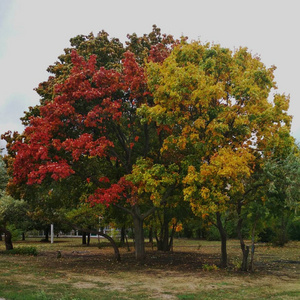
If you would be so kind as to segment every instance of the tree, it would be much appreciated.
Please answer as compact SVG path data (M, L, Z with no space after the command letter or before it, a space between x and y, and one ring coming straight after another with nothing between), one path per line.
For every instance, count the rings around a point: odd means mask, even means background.
M0 152L0 190L2 193L5 189L9 179L6 168L5 163L3 160L1 153L1 150Z
M4 161L3 160L1 153L1 149L0 152L0 200L2 203L2 198L4 197L5 193L5 189L8 181L8 177ZM3 219L3 220L0 220L0 231L1 241L2 239L2 233L6 234L5 235L5 241L6 249L8 250L13 249L12 240L11 241L12 236L10 231L8 230L7 230L5 222L3 222L5 217L1 215L1 219Z
M66 53L60 57L60 61L48 69L54 75L36 89L42 98L39 106L30 109L23 119L26 128L23 134L14 139L6 135L7 140L12 139L8 149L12 155L12 164L13 181L10 188L14 185L24 198L32 198L36 201L44 201L46 205L53 202L57 207L65 205L58 197L53 197L54 191L74 188L71 193L77 195L72 200L69 195L62 199L70 202L72 207L80 201L88 200L92 203L103 203L107 205L115 205L130 213L134 220L135 228L136 258L144 259L143 221L155 210L152 201L142 201L136 198L135 187L124 177L132 172L133 166L139 157L159 160L159 154L155 149L159 147L160 136L157 132L154 124L142 124L136 114L137 108L146 103L151 106L153 102L147 87L144 69L144 58L155 61L161 61L167 56L174 41L172 37L161 34L159 29L154 27L153 32L140 38L135 35L130 35L126 48L116 39L108 40L106 33L102 32L97 36L79 36L71 40L72 49L66 49Z
M9 196L4 194L0 195L0 232L5 234L5 240L6 250L13 250L12 238L12 234L8 229L9 225L15 225L17 229L21 229L23 224L28 220L27 211L28 207L26 202L22 200L16 200Z
M268 189L266 193L267 200L268 198L267 206L274 224L273 229L276 234L273 241L275 243L282 246L288 241L288 223L291 221L293 214L298 213L300 202L299 203L300 195L300 170L299 147L293 144L289 147L286 147L285 152L278 156L278 151L275 151L274 155L267 160L266 161L264 167L268 181Z
M283 245L287 238L287 223L291 216L293 211L297 211L297 206L299 206L299 162L297 149L294 145L294 139L289 135L281 136L279 145L269 154L256 161L256 166L251 177L243 183L245 187L244 192L235 198L236 208L238 218L237 227L238 237L239 237L243 254L242 268L243 272L248 270L248 258L250 247L246 245L242 233L243 223L246 223L250 231L248 236L251 236L251 256L249 269L253 271L254 263L255 239L264 229L275 221L280 221L278 239Z
M5 235L5 240L6 250L13 250L12 238L12 234L9 229L9 226L14 226L18 229L25 231L27 230L32 222L31 221L28 214L28 205L25 201L21 200L17 200L10 196L6 192L6 188L9 178L5 164L5 162L0 154L0 236L3 232Z
M246 48L240 48L234 53L228 49L217 45L202 44L196 41L190 44L183 43L175 48L169 57L161 63L150 62L147 69L150 89L154 97L154 106L150 107L144 105L140 111L146 118L154 120L158 126L166 126L172 130L171 134L164 140L161 150L163 156L175 156L184 186L184 199L190 203L192 209L196 215L210 218L219 230L222 242L221 249L221 265L226 268L227 262L226 239L226 232L224 226L224 217L232 212L235 206L234 199L245 192L243 182L251 178L256 163L264 157L268 157L273 147L279 143L280 133L289 132L291 118L287 114L289 97L276 94L272 102L267 101L271 88L276 88L273 73L276 67L266 68L257 56L252 56Z

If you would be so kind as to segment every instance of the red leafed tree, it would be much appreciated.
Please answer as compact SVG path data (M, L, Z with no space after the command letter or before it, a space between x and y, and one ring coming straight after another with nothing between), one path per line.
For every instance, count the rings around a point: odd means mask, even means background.
M71 51L67 50L65 56L61 57L61 62L49 68L54 75L46 82L39 85L38 92L42 96L41 105L31 109L24 119L26 127L23 134L12 143L9 150L14 154L12 166L13 179L12 186L46 186L55 182L56 186L66 185L79 180L84 183L82 187L74 187L82 190L78 194L82 198L84 194L91 203L103 203L107 205L115 205L132 215L135 227L136 258L140 260L145 257L143 230L143 220L156 209L150 201L144 201L138 198L136 188L131 182L126 180L124 176L130 174L134 164L139 157L147 157L154 160L159 160L159 150L162 131L158 131L154 124L143 124L136 112L142 104L153 105L152 97L147 88L144 63L147 58L159 62L166 58L174 41L170 36L161 36L159 31L155 26L152 34L138 38L134 35L130 36L127 48L120 52L120 58L113 61L106 59L115 55L114 51L102 53L97 47L97 39L92 36L87 38L79 37L73 41L77 46ZM82 50L82 44L92 46L91 54Z

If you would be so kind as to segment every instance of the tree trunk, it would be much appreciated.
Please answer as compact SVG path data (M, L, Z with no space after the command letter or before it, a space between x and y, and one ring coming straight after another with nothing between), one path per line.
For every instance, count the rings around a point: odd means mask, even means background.
M135 214L133 217L134 228L135 244L135 255L137 260L139 261L143 261L145 258L145 251L144 238L143 223L143 219Z
M242 252L242 261L241 270L243 271L247 271L248 269L248 262L249 250L249 246L246 246L241 232L243 220L241 216L241 208L239 203L238 208L238 213L239 217L237 227L237 231L238 237L240 241L240 245Z
M169 251L172 251L173 253L173 241L176 225L177 227L177 224L173 224L173 225L170 238L169 245Z
M149 239L149 243L153 243L153 228L154 227L150 226L149 231L149 236L148 234Z
M162 241L162 251L164 251L165 252L170 250L169 245L169 221L164 208L164 222L162 230L163 230Z
M285 218L285 214L283 212L281 216L281 221L279 229L278 245L280 246L284 246L288 241L287 232L287 218Z
M47 242L49 242L49 232L47 227L44 232L45 233L45 237L44 241Z
M86 232L82 232L82 245L86 245L87 243L87 238L86 240L87 236Z
M221 268L226 268L228 263L227 258L227 237L226 232L222 223L221 216L222 215L218 212L216 213L217 221L217 227L219 231L221 239Z
M4 238L6 250L13 250L12 237L12 235L10 231L3 227L1 228L0 229L0 233L2 233L3 232L5 236Z
M111 244L114 250L115 258L118 262L119 261L121 260L120 255L119 249L118 248L114 240L108 235L102 232L98 232L98 234L102 236L107 239L108 239L108 240Z
M146 218L155 212L156 208L155 206L151 208L146 212L142 214L141 215L140 209L138 205L134 205L131 210L124 207L120 206L116 204L116 206L120 208L128 213L133 217L134 233L135 255L137 260L141 262L145 259L145 245L144 238L143 223Z
M22 232L22 241L25 241L25 234L26 233Z
M250 271L254 271L254 261L255 245L255 238L256 222L257 221L256 219L252 229L251 245L251 249L250 264L249 269Z
M125 239L128 253L130 250L130 248L127 235L125 233Z
M160 216L158 211L157 210L157 215L160 222L160 234L158 235L156 230L156 234L157 248L158 250L163 251L165 252L170 251L170 243L171 245L169 230L169 223L170 219L168 216L166 207L164 207L162 216Z
M121 229L120 244L123 245L125 244L125 226L122 226Z
M6 250L13 250L12 237L12 233L11 235L10 231L7 230L5 233L5 242Z
M90 246L90 238L91 234L89 232L87 235L87 246Z

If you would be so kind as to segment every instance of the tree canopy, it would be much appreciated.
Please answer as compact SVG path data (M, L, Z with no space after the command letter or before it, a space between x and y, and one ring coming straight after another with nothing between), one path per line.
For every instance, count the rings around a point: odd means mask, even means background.
M186 38L175 40L172 36L161 34L160 29L154 26L152 32L139 37L135 34L129 35L125 46L116 38L109 39L107 33L103 31L97 35L79 36L71 39L71 45L48 70L52 74L47 81L40 84L37 91L41 97L40 105L29 109L22 121L27 126L21 135L4 135L8 143L10 159L9 163L12 176L9 189L14 192L38 202L51 203L51 207L74 207L83 201L95 205L114 206L130 214L134 221L137 259L144 259L143 235L143 221L159 207L178 207L187 203L196 216L210 219L219 229L222 239L222 264L226 266L226 236L222 216L232 212L249 202L241 202L252 188L254 178L264 167L266 160L279 156L285 157L295 143L290 134L291 118L288 114L289 96L269 93L277 87L274 78L274 66L268 68L245 47L235 51L216 45L188 42ZM294 195L295 190L290 189L289 193Z

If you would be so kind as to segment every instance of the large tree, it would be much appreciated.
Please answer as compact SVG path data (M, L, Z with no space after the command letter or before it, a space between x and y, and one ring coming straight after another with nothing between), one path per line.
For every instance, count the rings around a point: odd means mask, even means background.
M156 204L148 198L138 197L134 184L126 179L126 175L131 174L135 163L140 158L159 161L160 157L159 149L163 132L157 130L155 124L142 123L136 111L142 104L153 105L152 97L147 87L144 63L148 60L162 62L168 55L175 42L171 36L162 35L156 25L150 34L139 37L134 34L128 36L128 41L125 48L117 39L109 40L107 34L102 31L97 35L79 36L71 40L71 46L49 70L55 76L50 76L48 81L40 84L37 90L41 98L41 103L26 114L23 121L26 126L24 133L13 140L8 134L5 139L10 140L9 149L12 159L11 163L13 179L10 189L20 192L25 199L33 199L51 208L63 206L75 207L79 201L87 200L92 203L103 203L107 205L115 205L132 215L135 226L136 259L143 259L145 255L144 249L143 222L155 209Z
M184 199L189 202L196 215L210 218L219 230L222 243L222 253L221 266L227 266L226 235L224 224L227 215L231 213L236 206L235 200L237 196L245 192L245 183L252 175L256 165L271 154L273 149L280 141L280 135L289 134L291 118L287 115L288 103L288 96L276 94L272 101L268 99L271 89L276 87L274 80L274 67L266 68L257 56L253 56L246 48L240 48L234 52L219 45L202 44L198 42L189 44L183 43L175 48L167 59L162 63L152 62L148 64L148 74L150 89L153 94L155 105L151 107L143 106L139 112L146 118L155 120L158 126L166 126L172 131L164 141L161 150L163 156L172 156L180 168L179 172L185 185L184 191Z

